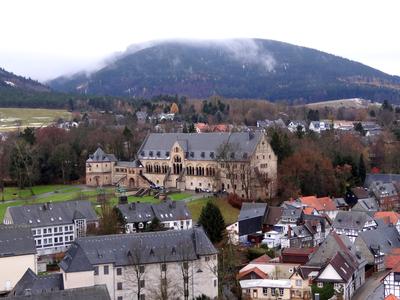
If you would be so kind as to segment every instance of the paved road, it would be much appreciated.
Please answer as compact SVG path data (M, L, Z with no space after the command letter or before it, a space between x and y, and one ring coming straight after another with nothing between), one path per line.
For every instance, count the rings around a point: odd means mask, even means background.
M381 284L380 280L381 280L383 276L387 273L387 271L383 271L378 273L374 273L373 275L366 279L366 280L363 286L357 290L357 292L353 295L352 300L364 300L368 299L368 297L374 294L374 292ZM370 300L375 300L375 298L373 299ZM376 295L377 297L380 295Z

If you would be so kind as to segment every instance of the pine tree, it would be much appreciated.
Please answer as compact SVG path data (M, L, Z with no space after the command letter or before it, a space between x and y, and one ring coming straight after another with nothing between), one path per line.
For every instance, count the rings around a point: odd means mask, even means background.
M203 226L204 229L211 241L214 243L221 241L223 237L223 233L225 229L225 223L222 215L220 209L215 205L210 200L202 210L198 223Z
M360 155L360 156L358 168L359 177L361 182L361 184L363 184L365 180L366 176L366 169L364 161L363 154Z

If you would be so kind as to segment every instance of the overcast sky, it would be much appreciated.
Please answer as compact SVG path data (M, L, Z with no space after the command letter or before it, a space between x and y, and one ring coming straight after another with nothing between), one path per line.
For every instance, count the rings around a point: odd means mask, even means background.
M314 48L361 62L391 74L400 75L400 1L339 0L309 1L298 0L288 1L284 0L268 1L200 0L196 1L184 0L103 1L75 0L2 0L0 4L0 66L17 74L40 80L50 79L60 75L98 66L100 61L113 53L125 50L131 44L160 39L178 38L203 39L236 38L263 38L277 40Z

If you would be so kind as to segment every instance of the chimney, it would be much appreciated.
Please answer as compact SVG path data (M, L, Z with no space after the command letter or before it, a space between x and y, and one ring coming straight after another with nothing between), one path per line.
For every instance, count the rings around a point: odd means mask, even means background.
M288 226L288 238L291 238L291 226Z

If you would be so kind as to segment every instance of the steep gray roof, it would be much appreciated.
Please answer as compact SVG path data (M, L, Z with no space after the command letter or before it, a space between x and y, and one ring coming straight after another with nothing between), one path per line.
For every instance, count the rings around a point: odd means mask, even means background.
M346 254L346 258L356 265L365 264L366 262L356 250L354 245L346 235L339 235L332 231L318 247L316 251L312 253L310 259L306 265L311 266L323 266L331 260L337 253L339 251Z
M219 147L224 143L229 143L233 145L238 145L238 149L234 154L234 159L240 160L252 155L263 133L259 132L250 133L246 132L237 132L233 133L152 133L148 135L138 152L138 159L169 159L174 143L178 142L179 144L187 154L187 160L215 160Z
M50 292L64 289L63 288L63 277L61 273L55 274L43 275L39 276L36 274L29 268L15 286L11 293L13 295L17 296L21 296L25 295L29 291L31 295L39 295L45 292Z
M335 228L352 229L359 230L360 232L364 226L366 222L374 221L374 219L366 213L365 212L357 211L338 211L338 212L335 218L332 226Z
M23 224L35 227L51 226L54 225L71 224L75 217L80 218L85 217L87 221L97 221L97 216L92 206L90 201L66 201L64 202L56 202L19 206L8 207L7 209L12 219L14 224Z
M384 183L381 181L373 181L370 186L370 190L374 193L375 197L379 199L382 198L391 196L395 196L397 195L397 191L393 183Z
M76 300L80 299L89 300L111 300L106 285L94 285L96 286L70 289L45 292L38 294L30 295L8 296L7 299L18 300Z
M36 254L36 249L35 242L33 238L31 230L29 226L11 225L0 225L0 257L12 256L32 254Z
M400 236L398 232L394 226L381 225L377 229L360 232L357 239L362 239L370 250L373 252L378 250L383 253L387 254L394 248L400 248Z
M109 154L105 153L100 147L93 153L95 154L90 155L88 160L86 161L89 162L116 162L117 160L114 154Z
M352 211L368 212L372 212L373 213L379 210L379 206L375 198L365 198L363 199L359 199L357 203L353 206Z
M186 203L182 201L167 201L159 204L141 203L133 203L116 205L127 223L147 222L151 221L155 216L162 222L167 221L180 220L184 220L191 219L191 214L187 208Z
M145 264L189 260L196 260L199 255L209 255L216 254L217 251L210 241L201 227L197 227L188 230L153 232L136 233L79 238L69 248L60 266L66 272L76 272L89 270L93 269L92 265L111 263L117 266L122 266L136 264Z
M302 208L298 208L292 207L287 206L287 208L283 208L282 217L283 218L288 218L297 219L301 218L302 214Z
M265 203L255 203L243 202L242 205L238 219L238 221L242 221L246 219L254 218L259 217L263 217L265 213L267 208L267 204Z

